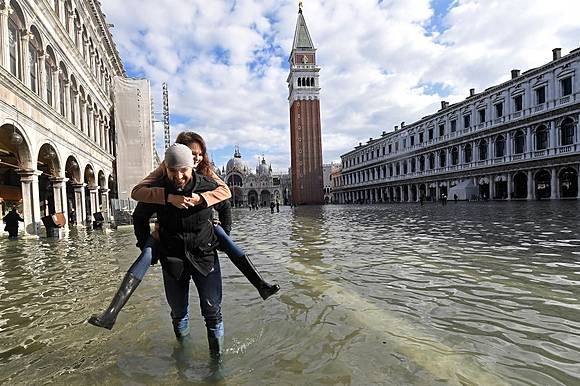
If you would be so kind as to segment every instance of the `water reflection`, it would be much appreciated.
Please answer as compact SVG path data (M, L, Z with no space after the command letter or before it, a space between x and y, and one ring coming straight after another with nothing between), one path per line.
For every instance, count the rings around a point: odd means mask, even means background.
M68 240L0 240L0 383L47 383L240 384L322 384L345 385L376 384L576 384L580 382L580 269L579 202L515 202L432 205L341 206L285 208L279 213L235 211L233 237L244 247L266 279L276 279L282 286L281 293L265 302L228 260L222 259L226 337L225 379L210 380L205 330L192 292L192 338L179 345L173 338L158 265L153 267L121 315L113 331L100 330L84 323L85 317L105 306L137 251L130 227L113 232L72 231Z

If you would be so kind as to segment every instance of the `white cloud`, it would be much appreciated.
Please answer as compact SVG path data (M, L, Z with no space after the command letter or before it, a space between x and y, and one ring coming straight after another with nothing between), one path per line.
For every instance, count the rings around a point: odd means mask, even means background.
M338 159L340 154L404 121L411 122L437 110L441 99L457 102L467 95L469 88L483 89L508 79L511 68L525 70L550 61L552 47L563 47L563 54L578 46L580 2L576 0L514 0L510 1L474 0L450 1L449 11L443 20L446 29L432 33L430 26L435 13L429 0L345 0L337 1L311 0L305 3L304 13L309 30L316 46L318 63L322 69L320 75L324 158L326 162ZM245 157L264 153L275 169L287 169L290 163L289 148L289 124L285 65L292 42L297 14L297 1L253 0L224 1L178 0L155 1L149 0L102 0L102 7L109 21L115 24L114 37L126 67L141 72L151 80L157 106L161 109L161 82L168 81L172 117L185 122L173 125L173 131L193 128L203 134L218 164L224 164L232 153L234 144L239 144ZM424 85L444 84L450 95L441 97Z

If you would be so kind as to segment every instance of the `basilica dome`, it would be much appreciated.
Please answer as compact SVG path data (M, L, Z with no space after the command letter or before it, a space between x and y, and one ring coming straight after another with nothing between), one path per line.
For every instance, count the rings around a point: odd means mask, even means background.
M242 158L241 154L238 147L236 147L234 155L227 163L226 169L226 173L228 174L236 172L244 175L248 173L249 169L246 163Z
M256 167L256 174L259 175L266 175L270 174L270 169L266 162L264 158L262 158L262 160L260 164Z

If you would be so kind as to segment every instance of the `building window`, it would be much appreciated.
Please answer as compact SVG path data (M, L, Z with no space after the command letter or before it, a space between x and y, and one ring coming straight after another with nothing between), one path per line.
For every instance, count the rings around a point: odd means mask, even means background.
M435 157L434 153L430 153L432 154L429 154L429 169L431 170L435 168Z
M561 85L561 92L562 96L566 96L572 94L572 77L568 77L564 79L563 79L560 81Z
M444 124L440 124L439 127L439 137L443 137L445 134L445 126Z
M439 156L440 160L440 167L446 167L446 157L447 155L445 150L441 150Z
M396 174L397 176L400 175L400 163L397 163L396 166Z
M481 140L478 147L479 155L479 160L482 161L487 159L488 145L486 141L487 140Z
M428 139L430 142L433 138L433 128L430 128L428 131Z
M548 129L544 126L540 126L536 131L536 150L542 150L547 149L548 145Z
M459 152L457 147L453 147L452 151L451 152L451 161L452 165L457 165L459 162Z
M402 145L403 149L406 148L406 139L403 139Z
M414 135L410 137L410 146L414 146L415 142L415 137Z
M58 80L59 84L59 94L60 114L64 116L65 114L65 96L64 81L64 77L61 75Z
M403 173L405 176L408 172L408 163L405 161L403 161Z
M499 104L495 104L495 114L496 118L500 118L503 117L503 103L497 103Z
M455 119L450 121L450 129L452 130L450 130L453 134L456 130L457 122Z
M536 101L536 105L542 104L545 103L546 99L546 86L535 89Z
M424 141L424 134L425 133L421 132L419 134L419 143L423 143Z
M485 123L486 119L485 109L480 109L479 111L478 109L479 123Z
M392 153L392 144L389 144L388 146L388 150L389 154Z
M382 155L384 156L386 153L386 149L383 145L382 150Z
M389 176L392 177L393 175L393 168L392 164L390 165L389 166Z
M470 115L468 114L463 116L464 126L463 124L464 128L469 128L471 124L470 123Z
M467 144L464 149L464 161L465 163L469 163L472 162L472 148L471 144Z
M17 25L10 18L8 22L9 56L9 66L11 74L20 79L19 59L20 47L20 34Z
M571 145L574 143L574 123L572 119L568 118L561 123L560 130L561 144L562 146Z
M500 135L496 138L495 145L495 156L496 158L505 156L505 141L504 136Z
M513 98L514 104L514 108L515 112L517 112L522 111L523 107L523 97L522 95L518 95Z
M514 153L516 154L520 154L524 153L525 149L526 134L525 134L523 130L518 130L515 135L514 140Z
M412 158L411 161L411 173L415 173L416 171L416 162L415 158Z
M398 141L396 142L395 143L395 151L396 153L399 149L399 145L398 147L399 143Z
M422 154L419 158L419 169L422 173L425 169L425 158Z

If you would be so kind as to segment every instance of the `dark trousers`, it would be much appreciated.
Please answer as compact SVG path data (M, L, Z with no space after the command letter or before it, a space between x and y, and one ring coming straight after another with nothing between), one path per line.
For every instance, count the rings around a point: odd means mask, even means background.
M221 311L222 293L222 288L221 271L217 254L214 258L214 268L206 277L190 266L189 272L184 272L179 280L173 278L170 274L163 270L164 283L166 298L171 309L171 315L173 323L174 331L178 337L186 334L189 328L189 286L190 280L193 280L198 292L200 303L201 313L204 318L208 336L215 337L220 337L224 335L224 330Z

